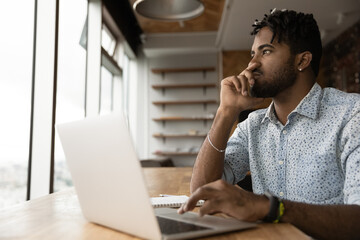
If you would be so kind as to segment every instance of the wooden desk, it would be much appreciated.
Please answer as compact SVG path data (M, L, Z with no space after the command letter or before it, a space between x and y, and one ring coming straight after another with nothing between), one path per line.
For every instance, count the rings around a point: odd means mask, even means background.
M0 239L24 239L28 240L55 239L100 239L104 240L121 239L139 239L134 237L88 222L83 218L75 192L72 188L29 201L10 208L6 209L0 211ZM157 196L161 193L172 194L184 194L189 195L189 183L191 175L191 168L144 168L144 173L149 191L150 196ZM290 224L260 224L257 228L248 230L205 238L206 239L274 239L310 239L305 234Z

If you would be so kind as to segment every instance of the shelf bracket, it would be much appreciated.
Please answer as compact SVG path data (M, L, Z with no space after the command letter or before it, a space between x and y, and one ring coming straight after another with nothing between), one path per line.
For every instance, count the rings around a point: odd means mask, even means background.
M162 104L162 111L165 112L166 105L164 104Z
M163 144L166 144L166 137L163 137Z
M165 80L165 72L161 72L162 78L162 80Z
M206 94L207 87L203 87L203 95L207 95Z
M206 70L203 70L203 79L206 79Z
M206 112L207 108L207 103L202 104L204 105L204 109Z
M162 88L162 96L165 96L165 92L166 92L165 88Z
M163 127L167 126L166 125L166 121L164 119L162 122Z
M202 122L204 122L204 127L208 126L207 125L207 120L206 119Z

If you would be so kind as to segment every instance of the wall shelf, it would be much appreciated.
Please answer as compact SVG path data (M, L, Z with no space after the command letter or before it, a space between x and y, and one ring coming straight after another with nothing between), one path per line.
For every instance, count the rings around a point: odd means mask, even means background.
M214 104L219 103L215 100L197 100L195 101L153 101L152 103L155 105L174 105L191 104Z
M167 138L176 139L193 138L204 138L208 135L204 134L167 134L157 133L152 135L154 136L152 137L158 138L162 138L164 144L165 143Z
M201 84L162 84L152 85L152 88L157 89L171 89L188 88L214 88L218 86L214 83L202 83L204 84L199 83Z
M156 74L162 73L160 74L167 73L173 73L190 72L202 72L211 71L215 71L215 67L201 67L197 68L162 68L152 69L151 71Z
M212 120L215 118L211 117L161 117L159 118L153 118L154 121L203 121Z
M165 94L166 89L190 89L199 88L203 88L203 94L206 95L206 92L207 88L216 88L217 86L217 84L213 83L199 83L195 84L156 84L152 85L152 88L156 90L161 89L164 96Z
M158 152L154 152L153 154L159 156L194 156L198 155L198 152L172 152L160 151L156 151Z
M208 135L204 134L166 134L156 133L158 134L153 134L153 137L158 138L204 138Z
M158 118L154 118L151 120L156 121L161 121L163 125L164 128L165 126L167 121L203 121L205 126L207 125L207 121L213 120L215 118L211 117L212 118L206 117L162 117Z

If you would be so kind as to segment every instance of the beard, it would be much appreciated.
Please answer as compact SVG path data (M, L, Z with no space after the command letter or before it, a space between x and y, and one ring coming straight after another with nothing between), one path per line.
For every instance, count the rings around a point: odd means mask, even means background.
M290 87L295 83L297 76L297 72L294 67L295 56L290 56L288 60L284 65L275 70L270 78L264 78L261 83L256 82L250 90L251 96L259 98L273 98L277 96L281 92ZM263 73L260 69L255 69L254 72Z

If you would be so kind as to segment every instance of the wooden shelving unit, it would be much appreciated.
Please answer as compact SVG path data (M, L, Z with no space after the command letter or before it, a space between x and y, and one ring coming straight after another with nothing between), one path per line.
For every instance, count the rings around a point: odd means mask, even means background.
M194 117L169 116L165 117L158 117L152 118L153 121L158 122L162 122L164 128L157 130L162 133L158 133L153 134L154 138L162 139L164 145L154 152L152 153L157 156L176 157L192 157L197 155L198 147L195 151L184 149L181 151L176 151L166 150L166 144L167 139L174 139L168 141L173 141L183 143L188 141L193 142L197 145L201 140L201 138L205 139L206 135L203 130L197 132L193 134L187 132L175 134L167 133L165 128L166 122L204 121L204 127L206 127L209 121L213 121L214 117L206 111L208 104L218 104L218 100L208 99L203 98L218 98L213 95L207 97L207 88L217 88L218 84L215 82L210 82L206 76L207 72L212 72L216 71L216 67L195 67L193 68L159 68L151 69L152 73L157 74L161 74L162 80L166 80L165 74L180 74L194 72L202 72L203 76L202 83L198 73L191 75L183 75L187 83L181 81L181 79L174 83L170 81L158 82L151 85L154 90L161 90L163 95L160 101L152 101L153 105L161 105L165 114L165 106L170 105L189 105L204 104L204 117L201 116L201 113ZM188 98L183 98L179 97L179 93L174 91L183 91L188 89L203 89L203 95L199 97L202 100L192 100ZM192 111L193 107L186 106L189 110L188 114L183 115L193 115L198 113ZM166 115L177 115L176 111L172 107ZM199 90L195 91L190 91L194 93L193 98L198 99ZM192 126L196 125L198 128L198 123L186 123L187 125ZM174 94L171 96L164 96L167 89L169 94ZM188 81L187 77L192 77L194 81ZM172 99L180 99L178 100L170 100Z

